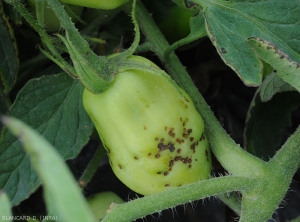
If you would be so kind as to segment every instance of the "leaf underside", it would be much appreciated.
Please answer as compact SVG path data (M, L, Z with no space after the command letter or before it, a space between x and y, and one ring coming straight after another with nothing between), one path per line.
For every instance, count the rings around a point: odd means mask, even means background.
M77 156L81 149L87 142L93 130L93 125L89 117L83 108L82 99L83 85L78 81L71 78L65 73L51 76L44 76L38 79L30 80L19 93L14 103L9 112L9 116L15 117L25 122L40 133L43 136L54 146L65 160L73 158ZM0 142L0 188L4 190L8 195L13 205L18 204L36 190L40 184L37 174L33 170L30 162L20 142L9 132L7 128L4 128Z

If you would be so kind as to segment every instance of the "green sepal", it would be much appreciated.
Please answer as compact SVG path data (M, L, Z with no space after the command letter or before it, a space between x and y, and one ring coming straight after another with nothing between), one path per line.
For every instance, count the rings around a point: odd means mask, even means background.
M66 38L60 35L57 36L63 41L63 42L67 48L75 69L76 70L76 74L79 78L83 85L90 91L95 94L98 94L103 92L110 87L112 83L113 78L112 74L111 76L107 75L105 80L97 71L96 71L90 62L87 58L86 55L82 55L78 49L72 42L69 37L68 33L66 33ZM108 60L104 57L99 57L99 62L102 62L102 64L108 63Z

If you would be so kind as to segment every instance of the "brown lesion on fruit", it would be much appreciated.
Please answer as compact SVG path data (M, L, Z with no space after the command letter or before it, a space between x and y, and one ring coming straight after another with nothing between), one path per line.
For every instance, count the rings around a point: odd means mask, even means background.
M183 139L178 138L177 137L176 142L180 144L184 143L185 140Z
M185 103L186 102L180 99L179 101L182 103L185 108L188 108L188 105ZM188 100L185 101L188 102Z
M152 154L153 153L148 153L148 156L151 156Z
M136 156L133 157L135 158L133 159L138 160L138 157Z
M147 128L144 124L144 130L147 130Z
M196 151L196 146L198 145L198 141L197 141L193 143L192 143L190 147L190 148L193 152L194 154Z
M202 134L199 141L205 140L206 138L203 132Z
M205 138L203 134L199 137L195 138L193 134L193 129L188 127L187 123L190 119L181 117L179 118L182 123L182 127L180 127L183 133L177 132L174 126L164 126L164 130L166 133L165 137L155 137L155 141L157 142L157 146L158 150L157 153L154 153L155 158L157 159L161 157L163 151L168 150L176 154L169 157L171 158L166 163L167 172L165 168L156 174L167 176L173 169L174 165L178 164L182 164L186 165L187 169L191 169L193 165L193 161L197 161L197 159L192 160L193 154L189 156L184 156L182 148L178 144L182 144L187 142L187 144L193 152L191 153L195 153L200 140L201 139ZM177 133L177 139L175 137Z
M185 137L183 138L188 139L190 136L192 132L192 129L189 129L183 128L183 132L182 137Z
M165 184L165 187L171 186L169 184Z
M175 137L174 128L175 127L171 127L171 128L168 133L169 135L170 136L174 138Z
M122 166L120 164L118 165L119 169L122 169Z
M205 153L207 162L209 162L209 154L207 149L206 148Z
M189 163L190 165L192 163L192 159L193 158L189 157L175 156L174 161L179 161L180 161L185 164ZM173 161L173 165L172 165L173 167L174 163Z
M161 142L162 143L159 143L157 147L159 148L159 152L161 152L167 149L168 149L172 152L174 152L175 148L173 143L169 142L168 144L165 144Z

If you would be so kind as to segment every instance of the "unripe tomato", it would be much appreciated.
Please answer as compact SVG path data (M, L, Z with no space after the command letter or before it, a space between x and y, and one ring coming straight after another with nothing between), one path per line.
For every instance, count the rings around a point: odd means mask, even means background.
M102 220L106 215L107 214L107 210L109 210L110 206L112 203L119 204L123 203L124 201L116 194L112 192L108 191L107 192L103 192L90 196L87 198L87 202L92 212L98 221Z
M60 0L63 2L70 4L87 7L91 8L102 9L107 10L114 9L124 4L130 0Z
M171 43L173 43L189 35L190 31L190 23L189 25L190 18L195 14L191 11L189 11L179 6L175 5L171 7L166 17L159 25L159 27L165 36L167 40Z
M111 87L102 93L96 95L85 89L83 95L83 102L85 109L94 123L102 141L107 150L111 166L117 177L126 185L134 191L144 195L148 195L208 178L211 170L211 157L207 139L204 134L204 124L190 97L170 80L161 75L135 70L128 70L115 75L114 83ZM132 55L129 59L157 66L145 58Z
M52 32L58 31L61 27L59 19L56 16L52 10L48 5L46 1L45 0L44 14L45 30ZM74 13L76 15L80 17L81 14L83 10L83 7L79 6L71 5L70 8ZM29 10L34 14L32 15L36 16L36 0L29 0L29 6L28 4ZM73 21L75 19L73 14L69 13L70 16Z

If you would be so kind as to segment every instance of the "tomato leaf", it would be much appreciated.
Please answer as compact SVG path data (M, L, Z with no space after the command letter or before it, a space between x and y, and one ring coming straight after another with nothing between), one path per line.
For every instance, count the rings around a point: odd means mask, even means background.
M285 135L287 127L291 126L291 112L297 108L300 104L300 94L294 91L292 92L288 92L276 93L270 101L266 102L262 102L259 95L259 90L251 103L246 122L246 126L244 135L245 141L245 148L249 152L256 156L265 160L269 160L276 152L280 147L286 138L287 135Z
M13 87L16 80L18 69L18 62L16 42L14 36L13 31L9 23L7 18L4 13L3 10L2 2L0 2L0 62L0 96L3 96L7 94L11 89Z
M219 0L193 0L203 7L203 13L206 23L206 27L208 35L225 63L233 69L244 82L247 85L256 86L260 84L262 80L263 65L260 59L250 44L248 43L248 39L253 37L262 39L271 43L281 50L284 53L288 55L290 59L296 62L300 61L299 53L300 51L300 25L299 21L300 3L298 0L281 1L275 0L233 0L229 1Z
M277 93L291 91L295 91L295 88L291 86L291 85L284 81L274 72L269 75L266 78L263 82L260 88L259 92L260 98L261 96L261 101L265 102L271 100L272 97Z
M252 38L248 40L260 57L266 62L271 64L274 69L276 69L276 72L278 76L286 82L288 83L300 92L300 78L299 80L300 72L300 63L298 62L293 61L289 56L282 51L276 46L271 43L261 39L257 38Z
M3 121L14 135L19 138L23 145L25 150L27 153L34 168L39 175L43 184L45 200L49 212L61 221L70 221L79 222L83 221L90 222L95 221L91 211L88 206L82 193L73 176L62 158L50 143L41 136L34 130L21 121L11 117L4 117Z
M197 40L207 35L205 28L204 18L203 17L201 12L198 12L200 13L190 18L190 34L186 37L182 39L181 39L170 46L168 50L166 50L166 54L168 54L172 51L186 44L188 44Z
M19 93L8 115L13 116L25 122L36 130L55 146L64 159L70 159L76 157L82 148L88 141L89 137L93 130L93 124L83 108L82 99L83 85L78 81L71 78L66 73L50 76L44 76L38 79L30 80ZM31 193L35 191L40 184L37 174L33 170L28 157L25 153L20 142L4 127L0 141L0 188L5 190L14 205L27 198Z

